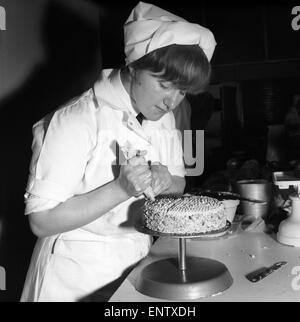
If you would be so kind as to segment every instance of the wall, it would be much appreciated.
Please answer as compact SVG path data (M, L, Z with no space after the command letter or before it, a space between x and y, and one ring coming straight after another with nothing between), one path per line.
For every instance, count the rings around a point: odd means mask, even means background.
M0 100L12 92L20 86L28 76L37 64L41 63L46 58L40 37L40 27L44 10L49 0L21 1L9 0L5 0L0 2L6 11L6 31L0 32Z
M0 192L0 266L4 267L7 273L7 290L0 293L0 301L18 301L20 296L34 245L35 239L29 228L28 221L24 214L24 207L23 196L27 180L29 164L31 156L32 126L35 122L67 100L89 88L98 76L101 66L99 15L102 8L92 2L83 0L5 0L0 3L6 9L7 21L6 31L0 31L0 146L1 150L0 167L1 171Z
M6 31L0 32L0 101L19 87L29 77L36 67L47 61L47 54L44 42L42 31L44 20L43 20L50 5L55 3L61 7L65 6L65 9L78 15L94 29L94 32L98 33L99 25L99 7L83 0L77 0L73 1L65 0L58 1L52 0L2 0L1 5L6 9Z

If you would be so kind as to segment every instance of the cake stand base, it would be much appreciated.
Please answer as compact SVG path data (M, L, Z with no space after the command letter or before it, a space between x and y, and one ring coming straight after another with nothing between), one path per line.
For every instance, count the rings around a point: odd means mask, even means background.
M154 262L146 266L141 272L136 284L136 289L142 294L157 298L173 300L195 299L212 296L222 292L231 286L233 282L233 280L228 270L224 264L215 260L206 258L192 257L186 257L186 269L182 271L179 267L177 258L170 258Z

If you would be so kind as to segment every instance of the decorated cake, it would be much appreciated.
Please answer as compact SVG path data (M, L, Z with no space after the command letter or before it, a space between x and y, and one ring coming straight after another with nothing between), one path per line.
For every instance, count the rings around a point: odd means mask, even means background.
M226 218L223 203L220 201L214 198L203 196L195 196L172 197L157 197L155 201L147 200L144 206L144 223L147 228L158 232L178 234L193 234L206 233L220 230L226 227Z

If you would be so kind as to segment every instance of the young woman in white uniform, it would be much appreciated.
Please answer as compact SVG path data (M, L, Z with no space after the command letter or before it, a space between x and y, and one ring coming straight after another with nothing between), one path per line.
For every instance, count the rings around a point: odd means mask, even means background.
M38 237L23 290L21 301L77 301L120 277L124 271L147 255L151 245L150 237L135 231L134 226L135 217L140 215L140 202L143 202L145 190L151 188L155 196L162 194L182 194L185 186L185 174L181 142L175 130L175 121L172 111L182 100L186 92L197 93L203 90L209 79L210 71L209 63L215 46L215 39L210 31L198 25L189 23L181 18L150 4L139 3L133 10L124 26L126 66L120 70L103 70L94 87L41 120L33 128L33 152L25 198L26 210L33 233ZM125 146L141 152L135 154L126 162L119 148ZM139 113L143 113L144 121L141 125L136 118Z

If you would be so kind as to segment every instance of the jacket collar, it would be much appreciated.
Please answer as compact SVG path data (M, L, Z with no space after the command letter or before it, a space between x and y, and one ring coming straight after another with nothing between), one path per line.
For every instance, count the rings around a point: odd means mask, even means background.
M132 106L129 94L128 94L123 85L121 80L120 73L120 69L104 69L101 73L99 78L94 86L94 91L97 99L100 104L100 102L108 104L111 108L122 111L126 111L136 116L137 114Z
M131 113L136 117L138 113L136 112L131 103L131 101L130 97L123 84L121 80L121 74L120 70L115 70L109 75L109 79L114 91L116 91L117 94L118 92L119 97L123 104L129 111Z
M97 100L101 107L101 102L109 105L112 109L119 110L124 112L124 120L130 128L137 132L144 137L145 133L136 119L137 113L132 106L130 97L123 85L121 80L120 73L120 69L104 69L101 74L98 80L94 86L94 90ZM153 129L163 127L161 128L165 128L164 124L164 120L167 116L165 115L161 120L155 121L145 120L142 126L150 127Z

